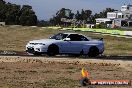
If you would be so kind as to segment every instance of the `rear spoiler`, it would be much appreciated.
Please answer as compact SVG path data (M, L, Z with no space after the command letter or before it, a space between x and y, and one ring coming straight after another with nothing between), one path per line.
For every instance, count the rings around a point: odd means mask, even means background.
M101 41L103 41L103 38L98 39Z

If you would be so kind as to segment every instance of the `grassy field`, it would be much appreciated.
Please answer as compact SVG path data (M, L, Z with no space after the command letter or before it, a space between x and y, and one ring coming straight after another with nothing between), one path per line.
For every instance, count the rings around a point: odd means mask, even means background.
M66 32L68 31L63 31L48 29L46 29L38 27L30 27L14 26L9 26L5 27L0 27L0 50L18 51L25 51L25 46L27 42L31 40L38 39L47 38L56 33L61 32ZM105 44L105 50L104 54L109 55L132 55L132 38L130 39L114 37L112 37L108 35L102 36L104 35L90 33L88 32L76 32L78 33L85 34L83 35L89 36L93 38L102 38L100 37L104 38ZM71 32L70 30L69 32Z
M82 87L80 84L79 80L81 77L81 70L84 66L87 71L90 73L89 78L92 79L99 79L104 80L102 79L108 80L117 79L121 80L124 79L128 80L132 80L132 61L125 61L120 58L120 61L116 60L112 57L112 60L106 60L104 59L100 61L100 59L86 59L78 57L63 57L58 56L54 57L31 57L7 56L0 56L0 88L132 88L132 86L101 86L92 86ZM48 38L52 35L59 32L73 32L71 31L63 31L48 29L46 29L38 27L32 27L12 26L8 26L6 27L0 27L0 50L17 51L25 51L25 46L28 41L36 39ZM113 56L121 55L125 56L129 55L131 59L132 53L132 39L113 37L106 35L104 36L99 34L95 34L87 32L79 32L79 31L76 33L80 33L93 38L104 38L105 46L105 50L104 54L107 55L115 55Z

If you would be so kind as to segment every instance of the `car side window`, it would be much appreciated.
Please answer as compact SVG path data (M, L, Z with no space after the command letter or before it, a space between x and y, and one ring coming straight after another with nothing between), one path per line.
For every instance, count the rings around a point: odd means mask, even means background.
M76 34L72 34L67 37L70 38L72 42L73 41L87 41L89 40L85 37L81 35Z
M81 39L81 41L89 41L87 38L81 35L79 35Z

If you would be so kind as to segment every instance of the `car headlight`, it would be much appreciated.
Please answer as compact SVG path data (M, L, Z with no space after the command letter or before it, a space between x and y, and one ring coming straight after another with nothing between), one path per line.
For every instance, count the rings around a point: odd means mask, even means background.
M46 44L40 43L29 43L32 45L44 45Z
M40 43L37 44L40 45L44 45L46 44Z

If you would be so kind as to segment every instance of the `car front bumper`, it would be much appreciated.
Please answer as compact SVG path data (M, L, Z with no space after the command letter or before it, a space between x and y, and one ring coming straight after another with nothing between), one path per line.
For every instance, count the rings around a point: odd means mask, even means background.
M26 52L31 53L36 53L34 52L42 53L46 53L47 51L47 47L41 46L34 46L26 45Z

